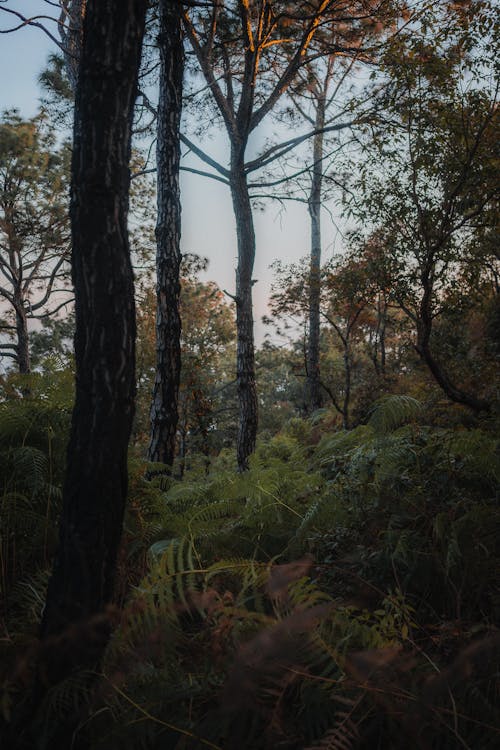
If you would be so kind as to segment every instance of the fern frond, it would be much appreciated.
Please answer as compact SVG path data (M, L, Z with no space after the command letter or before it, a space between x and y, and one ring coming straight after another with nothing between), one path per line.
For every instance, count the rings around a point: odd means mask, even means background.
M408 421L416 419L422 412L422 403L416 399L406 395L392 394L377 401L372 409L368 424L377 435L385 435Z
M320 740L312 745L308 745L304 750L354 750L358 743L359 739L359 731L349 712L337 712L336 719L336 724L333 728L328 730Z

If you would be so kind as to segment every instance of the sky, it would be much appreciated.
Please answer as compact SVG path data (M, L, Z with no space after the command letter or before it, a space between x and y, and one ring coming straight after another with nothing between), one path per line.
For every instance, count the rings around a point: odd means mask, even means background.
M222 289L234 294L237 257L235 225L228 186L207 178L182 172L181 181L182 211L182 251L209 257L209 268L205 275L207 279L213 279ZM255 211L255 223L257 244L254 277L257 281L253 288L256 343L261 344L266 333L271 334L270 329L262 325L261 317L266 314L272 276L269 266L276 259L293 263L309 253L309 225L306 205L298 203L289 204L285 212L277 202L269 202L263 212ZM40 93L36 78L45 65L48 55L57 50L56 46L42 30L34 27L24 27L13 33L0 35L0 111L16 107L24 117L32 117L38 109ZM30 16L51 11L50 7L41 0L9 0L8 6ZM222 132L203 146L223 163L227 163L228 145L225 136ZM330 255L338 231L325 211L323 218L324 252L325 260ZM0 30L16 24L15 19L0 10ZM46 23L48 28L55 32L55 24ZM284 137L291 137L296 133L285 133ZM260 139L266 135L265 131L259 133Z

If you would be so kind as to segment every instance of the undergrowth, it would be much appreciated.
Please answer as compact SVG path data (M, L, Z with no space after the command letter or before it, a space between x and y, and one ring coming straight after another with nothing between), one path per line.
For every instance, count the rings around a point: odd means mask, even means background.
M116 605L108 614L116 626L104 660L92 682L79 675L47 696L38 720L38 748L53 745L51 730L58 716L76 708L82 714L77 740L92 748L193 748L313 750L395 748L466 748L484 750L498 746L497 713L500 598L498 532L499 452L493 424L487 422L469 427L432 425L422 404L408 397L391 396L375 404L368 422L348 432L327 433L322 415L311 421L292 420L284 431L259 445L247 473L233 472L224 452L212 462L210 475L193 469L182 481L159 475L137 458L130 460L130 495L119 567ZM0 457L4 479L1 511L4 620L1 712L4 723L12 722L38 647L35 628L43 603L62 476L67 411L45 407L40 397L36 409L24 399L0 407Z

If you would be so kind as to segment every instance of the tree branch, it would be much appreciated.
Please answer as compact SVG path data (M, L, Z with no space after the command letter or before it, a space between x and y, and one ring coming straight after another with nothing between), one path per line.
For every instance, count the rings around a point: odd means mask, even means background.
M321 134L345 129L361 121L355 119L349 121L327 126L323 128L310 131L300 136L298 136L271 147L257 158L246 164L245 170L247 174L263 167L281 157L305 141L314 136Z
M2 11L13 15L21 21L18 25L9 29L0 29L0 34L12 33L26 26L32 26L41 29L57 46L61 51L66 52L64 45L41 23L38 21L43 20L49 20L56 23L59 27L60 21L50 16L40 15L29 18L19 12L9 8L0 7L0 11Z
M201 170L197 170L197 169L184 166L181 166L179 170L195 174L209 178L220 182L225 185L229 186L229 181L217 175ZM151 171L156 171L155 169Z
M185 135L181 134L179 139L199 158L218 172L225 178L229 179L229 170L224 167L195 144Z
M211 65L204 52L188 13L184 11L183 16L183 22L185 29L193 50L197 58L205 78L210 87L211 92L230 133L236 134L237 130L234 114L215 77Z

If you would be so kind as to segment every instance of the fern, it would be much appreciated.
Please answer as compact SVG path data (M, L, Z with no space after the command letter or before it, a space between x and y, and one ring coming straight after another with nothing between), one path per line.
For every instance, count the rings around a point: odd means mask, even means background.
M423 407L421 402L407 395L401 395L393 394L379 399L373 406L368 424L376 435L385 435L393 431L407 422L415 419L421 415Z
M352 718L352 711L338 711L336 714L336 721L335 726L327 731L320 741L308 746L305 750L353 750L357 745L359 737L359 732L357 727ZM357 705L353 702L353 708Z

